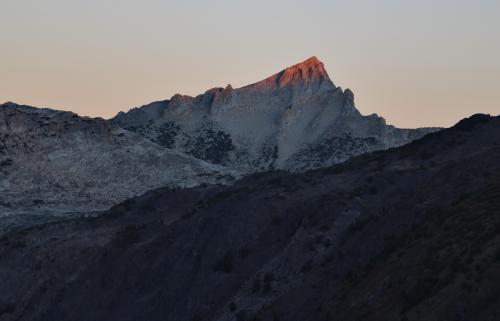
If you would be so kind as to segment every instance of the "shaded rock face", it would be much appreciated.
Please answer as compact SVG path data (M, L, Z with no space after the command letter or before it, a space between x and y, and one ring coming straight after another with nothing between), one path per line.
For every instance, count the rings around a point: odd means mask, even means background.
M165 148L135 133L121 128L105 120L80 117L74 113L35 108L8 103L0 106L0 213L4 214L11 209L28 208L42 209L47 208L72 211L108 208L116 203L145 192L150 189L166 185L171 186L190 187L205 182L216 183L225 181L227 173L220 167Z
M338 163L365 152L398 146L409 142L435 130L431 128L417 129L400 129L386 125L385 120L375 115L363 117L354 106L354 95L349 89L343 90L332 83L322 63L315 56L303 62L290 67L260 82L237 89L230 87L212 89L196 97L177 95L166 101L158 102L118 114L112 121L122 127L136 132L162 145L200 158L204 160L250 172L273 169L301 171ZM324 148L325 144L330 152L325 155Z
M451 128L432 134L402 147L358 156L342 164L305 173L272 172L250 175L230 186L208 186L189 189L159 189L120 204L101 216L75 219L10 233L0 239L0 320L148 320L265 320L359 320L388 321L495 320L500 312L499 282L500 224L500 117L475 116Z

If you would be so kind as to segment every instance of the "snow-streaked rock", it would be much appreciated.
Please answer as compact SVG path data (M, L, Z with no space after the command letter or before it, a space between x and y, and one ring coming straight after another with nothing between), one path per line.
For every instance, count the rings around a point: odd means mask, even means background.
M222 183L231 179L231 173L220 167L168 149L153 142L137 134L121 128L103 119L80 117L74 113L35 108L8 103L0 106L0 215L21 208L50 208L53 212L104 209L118 202L161 186L191 187L204 182L211 183Z
M169 100L154 103L119 114L113 119L114 123L145 136L162 145L207 161L249 172L272 169L299 171L330 165L344 161L351 157L365 152L399 146L436 130L432 128L414 129L400 129L387 125L384 119L376 115L364 116L355 108L353 92L348 89L343 90L332 83L322 63L315 56L303 62L290 67L262 81L235 90L229 85L225 88L215 88L195 97L176 95Z

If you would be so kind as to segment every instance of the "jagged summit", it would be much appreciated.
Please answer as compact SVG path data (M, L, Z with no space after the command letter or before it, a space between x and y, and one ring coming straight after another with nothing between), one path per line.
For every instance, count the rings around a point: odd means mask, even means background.
M252 88L263 89L277 90L289 87L295 88L300 87L300 88L313 87L316 89L325 89L330 90L336 88L330 79L324 65L317 57L314 56L300 63L288 67L276 74L254 84L242 88L254 87Z
M348 89L344 91L334 85L320 60L314 56L304 61L291 66L263 80L247 86L235 89L230 86L213 88L195 97L176 95L169 101L161 104L157 103L117 115L112 121L122 127L138 133L161 145L209 162L248 172L272 169L299 171L330 165L368 151L398 146L420 137L431 130L401 130L387 125L383 118L376 116L362 116L355 106L353 92Z
M214 102L218 102L222 96L222 102L226 103L228 99L233 93L245 95L258 95L255 91L262 92L262 94L271 93L288 90L294 96L311 95L320 92L333 90L337 89L330 79L323 63L317 57L313 56L306 60L297 64L290 66L279 72L265 79L243 87L235 89L229 84L225 87L214 87L195 97L181 94L174 94L167 102L173 105L185 104L194 102L207 104L211 106ZM158 105L154 103L150 105Z
M247 90L272 91L287 89L296 90L295 94L300 94L301 91L309 89L315 92L319 90L334 90L337 88L331 80L327 72L323 63L316 56L312 56L304 61L288 67L277 73L265 79L252 84L235 89L229 84L225 87L215 87L208 90L203 94L194 97L177 93L172 96L169 101L176 103L187 103L192 101L196 98L203 101L207 96L211 97L210 101L213 102L213 97L217 96L224 92L228 93L234 90L244 92Z
M306 60L297 64L291 66L285 69L285 74L293 74L297 72L301 73L302 78L307 79L314 79L318 77L324 77L328 78L328 75L323 64L317 57L313 56Z
M315 80L323 78L329 78L323 63L317 58L314 56L300 63L291 66L286 68L283 72L284 75L295 75L299 76L299 79L306 80Z

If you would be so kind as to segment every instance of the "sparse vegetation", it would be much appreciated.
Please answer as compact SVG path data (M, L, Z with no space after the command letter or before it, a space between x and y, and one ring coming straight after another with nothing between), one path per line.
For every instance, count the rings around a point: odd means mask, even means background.
M274 280L274 276L272 272L268 272L264 275L263 284L263 290L262 288L263 294L265 294L270 293L272 289L272 284Z
M313 266L313 262L312 259L309 259L301 268L301 272L303 273L307 273L311 271Z
M9 303L0 304L0 317L6 314L12 314L16 309L16 304L11 302L7 302Z
M261 279L260 274L257 274L254 280L252 287L252 292L255 293L259 293L261 290Z
M131 224L126 226L117 232L112 240L112 244L116 247L121 248L125 248L133 244L138 242L140 239L140 229L137 225Z
M281 225L282 221L281 217L279 215L275 214L272 216L271 223L272 225L277 226Z
M245 310L242 310L237 313L236 313L235 317L236 315L236 320L239 321L247 321L247 314Z
M252 251L248 246L244 246L240 248L238 252L238 257L243 260L244 259L248 257L252 252Z
M218 272L230 273L233 271L234 265L234 258L232 253L231 252L227 252L214 266L213 271Z

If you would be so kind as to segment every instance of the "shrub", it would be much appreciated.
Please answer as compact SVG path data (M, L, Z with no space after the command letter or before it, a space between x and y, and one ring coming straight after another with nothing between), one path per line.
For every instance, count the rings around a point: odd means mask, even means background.
M246 311L244 310L239 311L236 315L236 320L239 321L246 321L247 317L246 316Z
M280 216L278 215L273 215L272 219L271 220L271 224L277 226L279 226L282 222L282 220Z
M406 304L406 309L409 309L417 305L431 296L435 289L435 285L439 282L434 277L430 276L418 279L416 284L403 292L402 297Z
M312 269L313 263L311 259L307 261L301 268L301 272L304 273L310 272Z
M142 210L146 213L150 213L154 211L155 209L155 208L152 204L146 203L142 206Z
M229 252L227 252L214 266L214 271L217 272L221 271L222 272L227 273L231 273L233 269L234 261L233 255Z
M118 231L112 241L113 245L116 247L121 247L119 248L127 247L132 244L137 243L139 240L139 227L133 224L131 224Z
M2 316L4 314L9 314L13 313L16 309L16 304L14 303L8 302L10 303L7 303L0 305L0 316Z
M259 275L258 274L254 281L252 287L252 291L253 293L257 293L260 292L261 288L261 280Z
M431 159L435 157L435 154L431 151L422 151L420 154L420 158L423 160L427 160Z
M263 293L269 293L272 289L272 283L274 280L274 276L271 272L267 272L264 276L264 282Z
M13 247L18 249L25 248L27 245L27 241L24 239L21 239L17 240L17 241L13 243Z
M250 255L252 251L249 247L245 246L244 246L240 248L238 252L238 255L240 259L244 259Z

